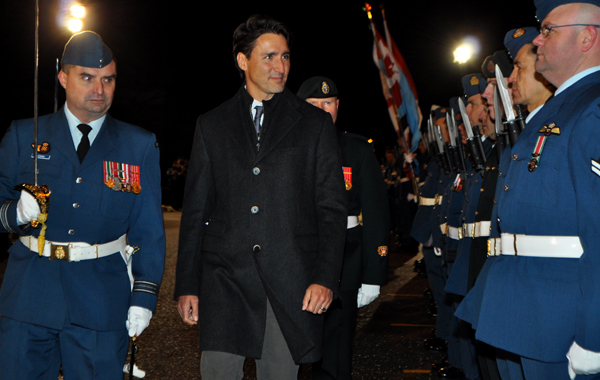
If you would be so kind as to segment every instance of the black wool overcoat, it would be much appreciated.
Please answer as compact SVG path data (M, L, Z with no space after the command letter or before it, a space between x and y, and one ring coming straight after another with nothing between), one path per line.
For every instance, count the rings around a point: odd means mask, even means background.
M298 363L315 362L321 355L323 316L301 311L305 290L312 284L320 284L336 292L338 288L346 229L345 189L340 155L333 123L330 115L298 98L286 89L264 103L264 118L260 141L260 150L256 148L257 139L250 116L251 98L243 86L234 97L198 119L185 192L180 234L175 296L194 295L199 296L199 320L200 350L227 352L248 357L261 358L265 325L267 298L271 304L294 360Z

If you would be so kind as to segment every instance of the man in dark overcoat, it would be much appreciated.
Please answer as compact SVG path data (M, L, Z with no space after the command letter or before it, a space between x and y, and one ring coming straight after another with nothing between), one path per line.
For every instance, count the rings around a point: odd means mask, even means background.
M246 80L234 97L198 119L183 205L175 295L183 322L198 325L202 353L201 370L203 380L242 378L244 357L256 358L258 379L297 379L298 363L309 363L320 359L323 325L322 313L327 310L338 287L347 224L344 183L341 160L332 119L328 114L293 95L285 86L290 66L290 33L285 25L267 16L252 16L235 30L233 53L238 68Z

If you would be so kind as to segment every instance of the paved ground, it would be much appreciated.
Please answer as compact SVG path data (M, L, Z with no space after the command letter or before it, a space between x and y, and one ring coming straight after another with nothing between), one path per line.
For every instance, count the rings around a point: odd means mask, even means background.
M390 255L389 284L382 288L382 294L374 303L359 310L359 318L354 347L354 380L366 380L429 379L438 377L430 374L430 364L440 360L441 356L438 352L425 351L422 341L431 334L435 319L427 314L429 302L423 294L428 282L413 271L413 263L417 256L417 252L401 253L392 245ZM167 239L166 267L157 310L150 326L138 339L139 351L135 360L146 373L146 379L157 380L183 379L188 380L202 379L199 374L200 353L197 348L197 328L183 325L176 311L172 297L173 291L180 212L169 212L164 214ZM256 379L252 360L247 360L244 380ZM302 365L299 380L310 380L310 365ZM6 262L0 256L0 280L3 275Z

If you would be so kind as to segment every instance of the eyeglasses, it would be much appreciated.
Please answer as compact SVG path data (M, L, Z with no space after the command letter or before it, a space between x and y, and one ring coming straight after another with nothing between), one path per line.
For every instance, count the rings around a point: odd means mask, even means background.
M543 35L544 38L547 38L549 34L553 29L562 27L579 26L593 26L600 29L600 25L596 24L569 24L567 25L562 25L548 26L542 27L539 29L539 33Z

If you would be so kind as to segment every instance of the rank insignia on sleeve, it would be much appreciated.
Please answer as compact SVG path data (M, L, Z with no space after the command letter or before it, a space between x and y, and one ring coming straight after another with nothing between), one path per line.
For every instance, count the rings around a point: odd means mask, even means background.
M378 254L383 257L387 256L388 252L388 247L386 246L382 246L378 247Z
M140 175L140 166L132 165L108 161L104 161L103 170L104 168L104 184L111 189L115 191L128 192L132 192L137 195L141 192Z
M593 159L591 159L591 168L592 172L600 177L600 162Z
M350 190L352 187L352 168L350 167L343 167L343 171L345 183L346 190Z

